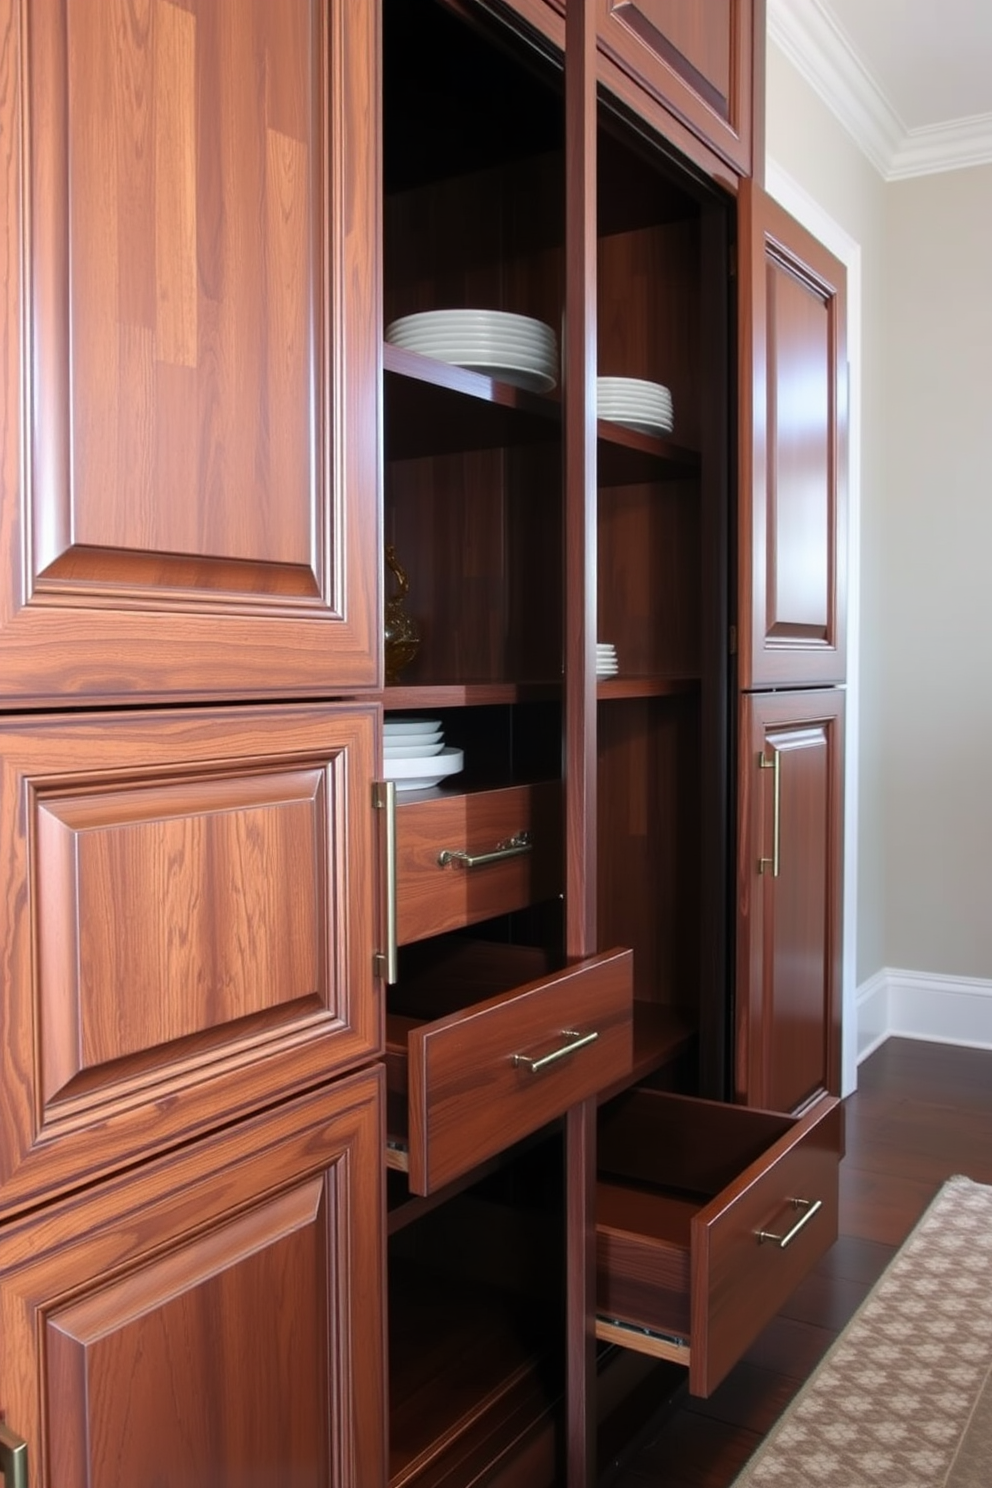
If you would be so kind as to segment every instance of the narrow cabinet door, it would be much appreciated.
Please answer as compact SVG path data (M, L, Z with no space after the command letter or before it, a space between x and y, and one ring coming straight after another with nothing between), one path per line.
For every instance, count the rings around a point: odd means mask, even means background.
M5 697L14 702L281 695L373 685L378 677L377 400L378 294L374 240L377 148L374 121L375 7L341 0L290 0L248 6L237 0L100 0L0 0L6 83L0 95L7 230L0 244L4 403L0 461L0 662Z
M377 721L372 705L340 704L12 716L0 723L0 944L5 949L0 1011L0 1213L12 1212L199 1135L372 1057L381 1049L382 1016L372 965L375 951L372 781Z
M840 1065L842 800L844 695L839 689L742 698L739 793L737 1096L749 1104L779 1111L797 1110L819 1093L839 1093Z
M745 689L787 685L843 683L846 674L847 428L846 277L844 267L762 191L743 182L740 198L739 285L741 367L739 560L740 686Z
M753 107L763 107L763 100L754 101L755 48L761 61L764 45L764 6L749 0L710 0L690 5L683 0L596 0L597 24L600 48L639 81L649 95L659 100L739 171L749 175L752 169Z
M0 1391L6 1426L25 1441L31 1488L251 1488L384 1488L382 1081L377 1067L337 1082L139 1170L0 1230Z

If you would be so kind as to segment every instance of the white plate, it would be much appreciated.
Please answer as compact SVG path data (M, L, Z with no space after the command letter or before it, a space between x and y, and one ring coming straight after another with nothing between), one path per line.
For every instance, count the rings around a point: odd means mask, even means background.
M671 392L665 385L642 379L619 377L602 377L597 377L597 390L600 395L604 394L620 396L661 397L671 400Z
M548 391L556 385L558 369L557 342L553 329L534 319L506 312L470 310L446 310L418 313L392 322L386 329L385 338L394 344L531 391Z
M439 736L435 739L428 740L429 736L418 736L416 744L411 742L400 744L386 743L384 747L384 756L385 760L404 759L425 759L440 753L444 749L443 739Z
M435 733L441 730L442 726L441 720L433 719L418 719L406 718L393 720L388 718L384 722L384 731L387 738L398 738L402 735L426 734Z
M447 747L431 760L389 760L384 763L385 778L396 782L397 791L424 789L439 784L441 780L462 770L464 761L463 750Z

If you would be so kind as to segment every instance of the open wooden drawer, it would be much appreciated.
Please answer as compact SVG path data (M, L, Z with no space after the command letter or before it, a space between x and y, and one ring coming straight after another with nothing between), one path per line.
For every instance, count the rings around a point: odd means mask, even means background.
M393 990L386 1025L388 1165L406 1171L412 1192L430 1194L560 1116L567 1109L630 1071L632 1056L632 952L620 949L551 970L542 951L506 944L451 938L423 946L422 963Z
M554 897L562 890L561 784L555 781L474 792L445 794L408 801L398 800L396 812L396 890L398 943L405 944L493 918Z
M824 1097L799 1118L637 1088L603 1108L600 1119L597 1200L597 1337L688 1365L690 1393L709 1395L838 1234L838 1167L843 1149L843 1108L834 1097Z

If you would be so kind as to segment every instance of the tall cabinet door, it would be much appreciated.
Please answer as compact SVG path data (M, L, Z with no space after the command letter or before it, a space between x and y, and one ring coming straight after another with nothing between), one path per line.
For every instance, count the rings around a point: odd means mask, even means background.
M738 869L738 919L737 1096L748 1103L780 1111L795 1111L823 1092L838 1093L840 1073L841 899L844 692L840 688L815 691L743 696L741 709L740 850Z
M846 283L844 267L760 189L745 181L740 194L739 255L741 430L739 541L739 683L744 690L787 685L828 685L844 682L847 524L846 459L847 402Z
M263 1483L295 1488L375 1488L385 1484L382 1279L382 1078L378 1067L337 1082L77 1197L0 1231L0 1399L7 1428L25 1441L32 1488L155 1488L165 1484L196 1488L252 1488Z
M278 5L202 0L139 5L81 0L0 0L5 85L0 92L0 130L7 229L0 243L4 408L0 476L0 661L5 699L18 704L186 696L262 696L374 685L378 677L377 394L376 135L369 122L374 95L376 6L337 0L281 0Z

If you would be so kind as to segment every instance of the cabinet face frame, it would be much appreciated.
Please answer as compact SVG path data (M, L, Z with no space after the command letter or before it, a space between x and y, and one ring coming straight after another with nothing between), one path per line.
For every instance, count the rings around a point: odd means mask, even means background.
M736 1013L736 1099L769 1109L788 1110L803 1106L819 1093L839 1094L841 1045L844 694L843 689L743 695L740 716L737 998Z
M843 684L846 672L848 366L846 344L846 272L844 266L756 185L743 181L739 201L740 472L739 477L739 686L745 690L792 685ZM804 408L795 393L811 384L812 419L809 400ZM785 409L778 393L788 385L794 395Z
M381 1004L373 980L375 874L371 783L376 752L376 711L367 704L9 718L0 732L0 828L4 867L0 936L5 952L3 1069L0 1079L0 1211L14 1212L230 1121L369 1058L382 1047Z
M8 1425L27 1440L33 1488L55 1488L68 1481L124 1481L129 1451L147 1466L157 1434L175 1467L213 1462L241 1482L248 1436L268 1456L288 1453L282 1465L295 1481L347 1488L385 1484L383 1267L384 1243L382 1071L377 1067L356 1074L5 1227L0 1234L0 1390ZM189 1407L179 1432L169 1418L170 1380ZM225 1398L245 1435L224 1443ZM204 1391L200 1408L191 1407L183 1362ZM276 1353L257 1354L257 1311L265 1318L265 1337ZM303 1441L289 1441L287 1423L296 1420ZM281 1407L271 1388L294 1392ZM130 1431L111 1430L130 1415Z
M367 125L375 95L378 7L339 0L294 0L293 25L275 37L261 15L240 40L223 28L223 9L206 2L156 12L147 32L129 31L130 46L96 53L137 76L95 76L82 6L2 0L0 26L8 41L0 127L10 146L2 159L7 231L1 245L4 436L0 459L0 659L9 706L290 695L375 686L381 674L379 527L374 497L378 476L378 135ZM194 106L220 79L237 108L234 124ZM267 57L265 99L252 97L250 45ZM226 190L228 227L209 218ZM254 377L261 389L256 406L245 391ZM95 118L118 146L102 146ZM235 172L231 134L243 139ZM166 68L176 86L154 85ZM157 251L180 240L186 252Z

